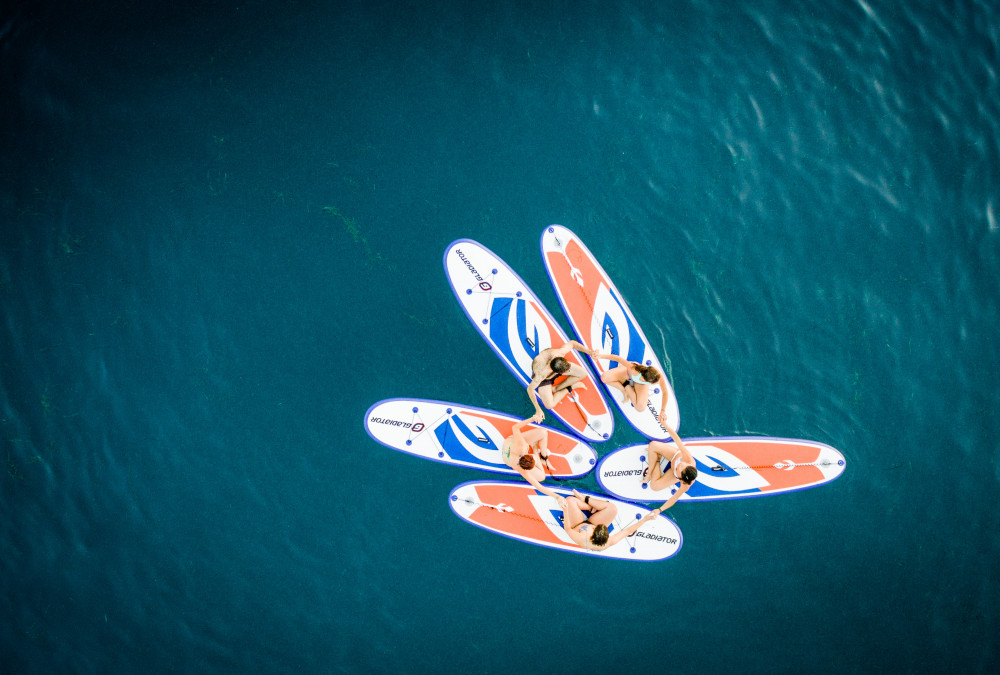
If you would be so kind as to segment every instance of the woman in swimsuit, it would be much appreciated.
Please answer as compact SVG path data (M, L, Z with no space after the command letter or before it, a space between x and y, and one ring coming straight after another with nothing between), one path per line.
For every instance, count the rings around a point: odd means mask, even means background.
M667 443L659 441L651 441L647 448L649 466L643 473L642 481L649 484L649 488L654 491L660 491L679 483L679 487L659 509L660 513L667 510L687 491L697 478L698 472L691 454L674 430L665 425L674 443ZM668 463L665 470L661 468L661 459L667 459Z
M656 368L627 360L612 354L598 354L595 359L607 359L616 361L622 365L607 370L601 376L602 382L619 390L630 404L638 410L645 410L647 406L650 385L655 385L660 379L661 375ZM664 425L668 396L668 387L661 387L662 395L660 410L658 421Z
M598 551L614 546L623 538L632 535L645 522L659 515L660 510L654 510L641 519L622 529L616 531L614 535L609 534L608 525L612 523L617 515L617 507L610 501L589 495L585 496L574 490L574 494L563 501L563 524L565 532L576 543L584 549Z
M534 416L514 424L512 431L512 435L506 438L501 448L501 458L507 466L515 470L536 489L554 498L558 501L562 500L561 496L541 485L546 475L546 469L553 470L548 461L547 440L547 431L540 427L532 427L524 432L524 427L535 420ZM533 451L537 446L537 458Z

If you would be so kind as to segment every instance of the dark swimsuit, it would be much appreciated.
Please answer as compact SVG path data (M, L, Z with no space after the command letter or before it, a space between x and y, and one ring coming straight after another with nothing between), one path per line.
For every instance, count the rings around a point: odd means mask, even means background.
M586 519L577 524L575 527L571 527L571 529L576 529L584 525L589 525L593 526L593 525L590 521L590 516L588 515Z
M554 386L555 380L559 378L561 374L553 372L555 373L549 378L543 380L538 384L538 388L545 386ZM532 371L533 378L535 377L535 373Z

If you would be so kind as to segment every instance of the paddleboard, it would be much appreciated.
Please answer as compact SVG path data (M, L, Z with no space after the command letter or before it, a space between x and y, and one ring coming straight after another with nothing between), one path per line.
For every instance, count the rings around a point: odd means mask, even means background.
M646 409L637 411L616 388L607 387L608 394L630 424L640 433L650 439L664 440L669 438L667 431L657 420L660 410L663 388L668 392L666 422L675 430L679 427L680 419L676 398L665 371L620 293L594 256L574 233L561 225L551 225L543 231L541 239L542 259L556 295L579 341L605 354L612 353L628 360L655 367L662 374L659 382L651 386ZM621 364L609 359L591 360L599 375Z
M682 546L682 535L676 523L664 515L648 521L633 535L602 551L590 551L576 544L564 531L561 519L562 511L555 499L541 493L528 484L497 481L475 481L464 483L453 489L449 497L449 504L456 515L473 525L510 538L550 548L601 557L629 560L649 561L666 559L676 554ZM645 516L650 510L637 505L614 499L609 499L618 507L618 516L609 528L612 534ZM572 491L551 486L554 492L564 496L572 496ZM607 499L605 495L580 492Z
M504 440L513 433L512 428L520 419L510 415L479 408L441 401L396 398L381 401L369 407L365 419L366 432L376 441L390 448L438 462L520 476L501 460L501 450ZM544 428L548 433L547 448L554 478L578 478L590 473L597 461L597 452L574 436L544 425L530 425Z
M532 380L531 361L545 348L563 346L569 339L537 297L511 268L490 250L475 241L463 239L451 243L444 253L444 268L455 295L466 314L480 334L524 387ZM580 366L588 373L582 383L587 386L566 396L550 412L573 432L588 441L597 442L608 440L613 430L613 417L601 393L600 386L578 352L574 350L566 355L567 360Z
M682 439L696 461L698 479L677 501L704 501L755 497L792 492L825 484L841 476L846 464L843 454L824 443L803 440L763 437L718 437L714 438ZM610 494L622 499L640 502L662 503L672 495L678 484L655 492L642 482L643 471L647 468L647 444L625 446L609 454L598 463L596 474L599 485ZM668 460L661 460L661 467L665 468Z

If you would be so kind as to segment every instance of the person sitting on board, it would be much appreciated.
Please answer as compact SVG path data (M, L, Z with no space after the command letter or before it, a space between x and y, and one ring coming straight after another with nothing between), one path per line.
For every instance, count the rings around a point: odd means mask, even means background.
M547 432L544 428L536 427L523 431L524 427L535 420L534 416L514 424L512 431L512 435L506 438L501 448L501 458L507 466L515 470L536 489L559 501L561 497L554 492L542 486L541 483L545 478L547 467L551 472L552 468L548 461L549 454L547 450ZM532 452L533 446L537 446L538 452L537 460Z
M622 365L607 370L601 376L602 382L619 390L628 402L638 410L645 410L647 406L650 385L655 385L661 378L660 372L654 367L627 360L613 354L599 354L594 357L599 360L606 359L616 361ZM667 387L662 387L661 410L658 416L659 424L664 424L669 393Z
M558 348L552 347L541 350L532 362L532 371L533 377L527 388L528 396L535 408L536 413L535 417L538 422L544 420L544 414L538 402L538 397L547 408L552 409L569 393L575 384L579 390L586 387L579 382L587 377L587 372L579 365L569 361L564 357L572 350L578 350L594 356L595 352L575 340L571 340ZM563 375L567 377L556 385L556 379Z
M643 483L648 483L650 489L654 491L663 490L678 484L676 491L657 510L662 512L670 508L690 487L696 479L698 474L693 457L675 431L667 425L664 425L674 442L651 441L647 447L648 462L649 466L644 470L642 478ZM665 469L661 468L662 459L669 460Z
M559 502L563 509L563 527L568 536L577 544L586 550L599 551L615 545L622 539L633 534L647 521L658 516L660 511L655 510L624 528L610 534L608 526L612 523L617 515L617 506L610 501L590 495L584 496L574 489L573 494Z

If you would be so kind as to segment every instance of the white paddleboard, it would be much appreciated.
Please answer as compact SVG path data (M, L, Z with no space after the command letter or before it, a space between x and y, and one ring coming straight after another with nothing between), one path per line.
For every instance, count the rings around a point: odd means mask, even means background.
M714 437L694 439L682 439L695 460L698 478L678 501L704 501L756 497L790 492L818 486L832 481L841 475L847 465L844 456L834 448L819 442L791 439L763 437ZM647 443L620 448L601 459L596 470L596 478L601 487L610 494L625 500L654 503L666 501L677 488L678 484L654 491L643 481L643 473L648 467ZM667 470L668 460L661 460L661 469Z
M475 407L440 401L398 398L381 401L368 408L365 419L365 428L372 438L385 446L413 455L448 464L514 475L520 475L502 461L501 450L505 438L512 434L512 426L521 420L510 415ZM544 425L529 425L544 428L548 432L547 447L553 477L565 479L582 477L590 472L596 463L597 455L593 449L574 436Z
M463 239L451 243L444 253L444 268L455 295L466 314L481 335L524 388L532 380L531 361L542 349L561 346L570 340L535 295L512 269L490 250L475 241ZM602 395L600 386L578 352L572 350L565 358L585 369L587 377L581 382L587 386L564 397L556 407L545 414L552 414L576 434L590 442L600 442L608 439L613 431L613 417ZM530 411L530 404L526 400L526 409Z
M449 505L460 518L483 529L524 542L555 549L600 557L642 561L663 560L676 554L682 546L682 535L675 522L666 516L662 515L644 523L635 534L602 551L591 551L576 544L565 531L561 522L562 512L556 500L539 492L528 484L497 481L477 481L464 483L454 488L449 497ZM618 516L609 528L611 534L628 526L648 514L650 509L615 499L609 499L618 507ZM564 496L572 496L572 491L551 486L554 492ZM607 499L605 495L580 492Z

